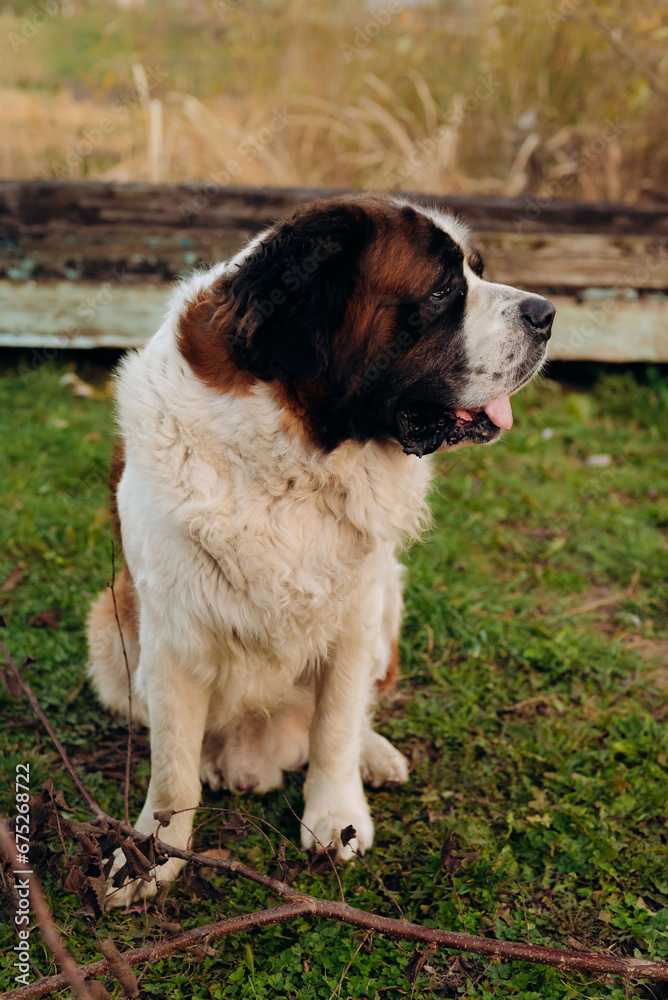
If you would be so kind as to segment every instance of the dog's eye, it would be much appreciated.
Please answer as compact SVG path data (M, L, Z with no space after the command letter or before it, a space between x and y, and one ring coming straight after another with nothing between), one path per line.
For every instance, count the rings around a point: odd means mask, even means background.
M442 289L438 289L432 292L431 298L435 300L440 300L448 296L451 292L451 287L447 286L446 288Z

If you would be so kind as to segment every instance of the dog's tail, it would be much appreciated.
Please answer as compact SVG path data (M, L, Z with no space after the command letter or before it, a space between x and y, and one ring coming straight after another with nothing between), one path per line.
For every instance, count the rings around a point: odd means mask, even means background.
M127 569L123 569L116 578L113 591L109 587L100 594L91 609L88 620L88 640L89 650L88 673L98 697L104 705L123 717L127 717L129 708L128 667L131 679L135 675L139 660L139 642L137 597L131 576ZM133 699L132 706L133 719L143 724L148 724L145 709L133 683L132 688ZM114 595L116 600L116 611L114 607Z

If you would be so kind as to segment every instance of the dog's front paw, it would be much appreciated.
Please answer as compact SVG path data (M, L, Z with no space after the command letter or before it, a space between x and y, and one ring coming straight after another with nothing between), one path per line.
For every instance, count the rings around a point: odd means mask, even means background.
M359 793L347 796L326 796L321 802L308 801L304 816L301 834L302 846L307 849L314 848L319 849L335 845L339 858L346 861L358 855L362 855L373 846L374 832L373 822L361 788ZM354 831L354 835L350 836L350 826Z
M113 865L105 887L105 909L125 908L136 902L151 898L156 893L158 881L172 882L177 877L184 865L183 861L178 858L170 858L164 864L152 868L148 873L150 877L148 881L139 877L127 878L119 888L114 883L114 877L126 863L126 857L120 847L115 852Z
M406 782L409 774L407 759L389 741L376 732L370 730L365 734L360 763L363 782L377 788L385 784L394 785Z

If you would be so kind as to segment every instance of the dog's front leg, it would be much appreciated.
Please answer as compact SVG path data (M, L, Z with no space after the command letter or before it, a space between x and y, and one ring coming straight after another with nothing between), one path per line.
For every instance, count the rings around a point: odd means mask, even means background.
M348 859L358 852L362 854L372 846L374 829L363 788L360 767L362 735L367 722L368 707L372 696L372 664L382 604L373 585L358 602L352 602L342 624L340 638L330 659L322 666L317 679L315 716L311 727L310 762L304 789L305 809L302 831L302 846L307 847L335 844L341 858ZM341 831L349 826L355 827L356 835L346 846L341 842Z
M142 646L140 669L144 671L149 712L151 752L151 775L146 802L134 827L146 835L155 834L160 824L153 818L156 811L175 810L168 827L160 829L160 839L183 850L187 848L192 830L194 811L199 803L201 788L199 776L199 762L209 702L209 692L189 673L185 673L176 658L159 645L155 650ZM153 895L156 890L156 880L173 881L185 863L180 859L172 858L152 873L156 876L149 882L138 879L126 883L117 890L109 879L106 900L108 907L127 906L132 900ZM112 875L126 862L120 849L116 853Z

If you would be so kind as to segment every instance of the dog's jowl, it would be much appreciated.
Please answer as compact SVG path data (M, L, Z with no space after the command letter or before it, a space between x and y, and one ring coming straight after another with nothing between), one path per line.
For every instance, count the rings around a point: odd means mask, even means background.
M465 227L452 217L388 197L364 195L312 202L256 238L232 260L196 274L177 289L164 324L144 348L127 356L116 375L120 436L113 463L113 503L126 565L116 582L115 593L132 679L132 715L150 728L152 769L148 798L135 826L146 834L156 831L156 810L178 811L160 837L177 848L187 847L203 780L216 789L267 791L281 786L284 772L308 766L304 788L303 845L335 843L343 859L372 847L374 829L363 786L404 782L408 773L405 758L370 725L375 694L397 675L397 643L402 607L402 572L396 554L428 521L429 454L466 444L491 442L512 425L511 396L535 375L544 361L555 308L542 297L484 280L482 261ZM127 674L110 592L96 601L89 620L90 674L101 701L117 713L128 713ZM154 891L155 883L140 881L109 892L109 904L121 905ZM174 878L183 862L173 858L159 870L162 879ZM340 832L352 824L357 835L344 847Z

